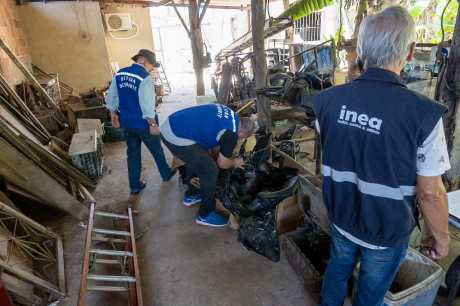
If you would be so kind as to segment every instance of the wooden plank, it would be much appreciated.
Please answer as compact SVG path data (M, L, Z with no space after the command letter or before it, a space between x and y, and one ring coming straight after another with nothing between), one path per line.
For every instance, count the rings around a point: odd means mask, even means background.
M33 75L28 69L16 56L4 41L4 40L0 39L0 46L3 50L24 75L36 88L45 102L48 106L55 109L59 109L55 101L50 97L46 91L36 79Z
M65 269L64 258L63 242L61 237L58 236L56 239L57 244L56 247L56 253L58 268L58 280L59 290L64 293L66 293Z
M56 239L60 238L60 236L37 222L14 209L2 202L0 202L0 210L3 211L9 215L25 223L36 230L50 237L52 237Z
M6 177L8 183L11 181L14 185L19 186L26 191L39 198L42 202L59 209L65 211L79 220L84 219L87 215L87 208L70 194L63 186L52 178L30 159L12 146L0 137L0 146L2 149L2 154L0 154L0 174Z
M61 171L78 182L83 184L89 188L95 188L96 184L87 176L82 172L77 169L66 160L61 159L42 147L34 143L27 138L23 136L19 138L30 146L31 150L43 158L43 159L48 161L50 165Z
M0 259L0 268L18 277L19 278L31 283L40 288L50 293L59 297L65 297L65 293L60 291L56 286L49 282L38 277L31 273L22 270L15 267Z

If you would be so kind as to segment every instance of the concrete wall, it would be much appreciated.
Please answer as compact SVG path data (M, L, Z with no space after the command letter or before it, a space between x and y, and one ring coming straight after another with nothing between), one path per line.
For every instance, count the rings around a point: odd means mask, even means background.
M5 41L15 54L30 68L30 64L31 60L22 24L17 11L17 7L15 4L16 0L0 0L0 38ZM0 51L0 71L6 78L10 84L18 84L24 80L24 76L16 67L6 54L2 51Z
M62 80L71 86L78 92L83 92L95 87L104 87L111 78L111 72L105 40L104 29L99 2L69 1L67 2L31 3L19 7L19 13L24 26L32 58L33 63L44 70L51 73L59 73Z
M107 32L105 37L106 37L107 48L109 56L109 60L111 63L115 62L121 68L131 65L131 57L137 53L139 49L145 49L154 50L154 42L152 29L149 9L147 8L136 7L131 5L104 5L102 9L102 13L129 13L133 22L136 26L137 30L137 35L135 30L126 33L120 32L112 32L113 37Z

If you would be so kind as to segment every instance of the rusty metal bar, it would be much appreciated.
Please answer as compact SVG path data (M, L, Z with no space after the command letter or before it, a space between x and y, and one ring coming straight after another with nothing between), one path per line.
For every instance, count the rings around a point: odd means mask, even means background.
M90 207L90 213L86 236L84 256L83 264L83 268L80 287L79 302L78 306L86 306L86 295L88 279L87 278L89 272L90 252L92 241L91 237L92 235L94 218L95 206L95 202L91 202Z
M132 262L134 271L134 276L137 280L135 284L136 298L136 302L135 306L143 306L142 290L141 287L140 274L137 255L136 241L135 237L133 221L132 212L131 208L128 208L129 222L129 230L131 235L129 239L131 243L130 245L132 249L131 250L134 256L132 258Z

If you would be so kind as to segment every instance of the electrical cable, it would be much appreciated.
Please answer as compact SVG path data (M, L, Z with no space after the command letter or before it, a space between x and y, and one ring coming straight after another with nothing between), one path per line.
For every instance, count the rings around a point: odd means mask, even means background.
M445 14L451 2L451 0L448 0L442 12L441 19L441 27L442 35L441 42L443 42L445 37L444 20Z

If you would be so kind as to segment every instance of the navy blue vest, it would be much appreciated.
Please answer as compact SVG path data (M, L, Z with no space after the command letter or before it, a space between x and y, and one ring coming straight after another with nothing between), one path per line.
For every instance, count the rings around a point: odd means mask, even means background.
M211 149L217 146L221 136L222 136L225 131L230 131L237 133L239 122L239 116L229 108L220 104L204 104L181 110L173 114L169 118L169 122L172 130L175 135L182 138L189 139L194 141L205 149Z
M367 70L360 78L348 84L331 88L321 93L315 98L314 107L319 124L323 153L323 197L331 222L357 238L375 245L391 247L406 244L417 222L418 212L415 202L416 170L417 149L422 145L446 110L444 106L406 88L398 75L382 69L371 68Z
M120 104L119 102L120 123L122 128L144 129L148 129L149 125L147 121L143 119L139 101L139 87L143 80L149 76L149 74L142 65L134 64L132 66L124 68L118 71L116 75L116 81L119 98Z

